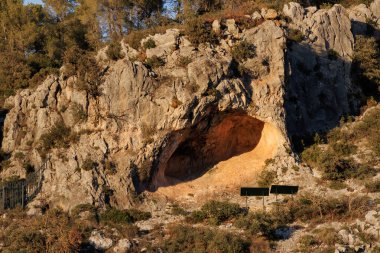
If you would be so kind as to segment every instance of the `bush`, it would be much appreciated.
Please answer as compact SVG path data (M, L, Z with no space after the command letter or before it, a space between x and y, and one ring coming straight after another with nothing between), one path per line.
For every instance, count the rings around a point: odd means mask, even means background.
M190 57L184 56L180 56L177 61L178 66L181 67L187 67L189 63L190 64L192 61L192 59Z
M308 249L310 253L312 248L320 244L320 243L315 237L315 236L306 234L308 235L306 235L302 236L299 240L300 246L301 244L301 250L303 251L307 251Z
M170 26L156 26L149 29L142 30L138 30L132 31L126 36L124 40L128 45L137 50L141 47L141 43L142 39L143 39L149 36L149 35L153 35L163 33L169 28L173 28L173 26L169 27Z
M275 181L277 177L277 173L274 171L263 170L260 174L258 178L257 184L261 187L268 187Z
M121 59L125 56L122 52L122 48L120 42L116 41L112 41L108 46L107 51L106 49L106 54L108 58L115 61Z
M359 35L354 38L356 39L355 46L355 52L352 66L351 70L353 75L353 78L356 83L363 88L365 93L370 96L374 95L378 95L379 91L380 83L380 70L378 66L380 66L380 50L379 45L375 38Z
M42 147L41 145L42 150L46 152L47 151L53 148L66 148L69 146L71 130L67 127L65 125L63 122L58 122L48 131L49 132L42 135L41 134L40 140Z
M101 95L100 85L103 83L103 70L98 64L93 54L87 51L82 50L76 47L73 47L65 52L64 59L65 70L64 72L65 76L77 76L77 87L79 90L83 90L93 97L96 97Z
M237 216L242 213L242 210L238 204L231 203L227 202L221 202L212 200L206 203L202 206L201 211L205 213L209 219L213 219L213 221L217 224L230 219Z
M214 252L235 253L239 253L250 252L249 249L250 244L247 240L243 239L241 235L235 235L228 233L201 228L193 228L189 226L182 226L180 225L172 227L169 231L169 238L164 241L160 247L162 251L170 253L179 252L185 253L196 252Z
M172 206L171 212L173 215L180 216L178 215L184 216L188 214L188 212L186 211L181 207L176 204Z
M340 57L339 53L332 49L329 49L327 53L328 57L328 59L336 61L334 60L336 60L340 58Z
M217 44L218 40L217 36L212 29L212 26L210 22L206 22L201 18L193 18L186 23L185 29L185 33L190 41L190 42L196 46L203 43Z
M151 49L156 47L156 43L155 42L152 38L150 38L146 41L145 41L143 45L145 49Z
M155 55L150 58L146 59L145 65L146 64L149 68L153 69L164 66L165 65L165 61L161 58Z
M83 161L82 168L82 169L86 171L90 171L97 167L98 165L98 163L92 160L92 159L88 157Z
M251 212L246 215L241 215L235 222L235 226L243 229L248 231L251 235L256 235L260 233L266 237L270 239L275 239L276 237L275 231L279 228L286 226L286 225L294 220L287 212L280 211L282 212L273 211L269 213L260 211L257 212Z
M304 36L303 35L301 31L297 29L289 29L288 32L287 38L291 41L299 43L302 42Z
M374 181L367 182L365 185L366 189L370 192L376 193L374 192L380 192L380 180L372 180Z
M187 222L192 223L199 223L205 221L207 218L208 217L206 212L202 211L195 211L191 212L190 216L186 217Z
M76 123L82 122L86 120L88 116L84 109L83 110L83 106L79 104L74 102L71 108L72 115L75 122Z
M241 62L246 60L250 58L252 58L256 56L256 46L246 41L243 41L239 43L232 48L232 56L236 61Z

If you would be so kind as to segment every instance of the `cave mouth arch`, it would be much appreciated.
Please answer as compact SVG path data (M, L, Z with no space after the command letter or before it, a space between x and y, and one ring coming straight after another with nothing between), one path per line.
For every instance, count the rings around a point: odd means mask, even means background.
M193 180L200 177L220 162L228 160L231 158L254 150L261 140L265 123L262 121L242 113L230 113L232 114L218 115L214 116L200 122L193 128L180 131L173 135L171 142L161 156L156 173L151 181L150 190L154 191L161 187L172 186L181 183Z

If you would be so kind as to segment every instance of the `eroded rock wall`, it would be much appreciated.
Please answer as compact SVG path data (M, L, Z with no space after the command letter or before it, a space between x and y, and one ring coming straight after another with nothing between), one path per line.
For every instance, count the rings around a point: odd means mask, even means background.
M349 78L350 63L352 59L354 43L349 16L345 9L338 5L329 10L304 9L297 4L292 3L284 7L284 13L293 20L289 23L277 20L262 20L261 25L241 31L232 20L218 46L208 45L193 46L177 29L168 30L166 34L152 36L157 46L146 54L161 56L166 65L150 71L143 63L131 60L139 53L123 43L126 57L116 62L107 61L104 50L99 53L98 58L105 66L106 71L100 97L93 98L86 91L80 90L74 77L51 76L35 90L23 90L7 100L7 105L10 109L5 121L2 149L11 155L9 168L1 172L1 178L16 175L25 176L24 166L27 162L37 168L46 163L42 189L35 202L47 202L68 210L81 203L109 204L123 208L133 206L135 194L146 189L161 167L168 161L184 141L184 133L192 134L193 129L207 129L215 126L212 120L215 115L238 113L270 125L279 131L283 137L276 153L286 153L285 149L290 146L288 139L289 133L318 131L334 126L342 115L348 114L357 106L351 96L353 88ZM57 125L64 125L70 129L72 141L65 146L54 148L45 153L41 152L41 137ZM239 64L251 72L250 78L243 77L236 72L236 62L231 55L231 47L243 40L255 45L256 56ZM302 42L287 44L286 33L288 27L301 30L304 35ZM178 62L183 56L191 60L187 66L181 66ZM253 19L263 19L262 14L256 13ZM332 49L338 54L331 56ZM269 19L277 18L272 15Z

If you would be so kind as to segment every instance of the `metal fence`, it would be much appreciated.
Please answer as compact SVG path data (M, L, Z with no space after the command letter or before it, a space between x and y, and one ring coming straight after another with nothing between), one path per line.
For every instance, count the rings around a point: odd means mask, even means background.
M27 175L26 179L22 179L14 180L7 182L0 182L0 210L11 209L15 208L18 206L24 208L28 202L35 198L41 189L43 180L43 169L47 166L44 163L44 166L38 170L34 172Z
M26 188L26 180L16 180L18 181L5 182L0 184L0 210L11 209L12 209L18 206L24 207L26 203L27 199Z

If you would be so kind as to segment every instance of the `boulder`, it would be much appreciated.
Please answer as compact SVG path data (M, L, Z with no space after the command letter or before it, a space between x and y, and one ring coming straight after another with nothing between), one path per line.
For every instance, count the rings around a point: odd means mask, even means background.
M101 231L95 230L91 232L91 235L89 239L89 242L95 249L100 250L106 250L112 247L113 243L112 239L105 237L103 233Z
M114 252L117 253L128 253L131 249L133 245L130 240L126 239L122 239L118 241L116 245L113 249Z

